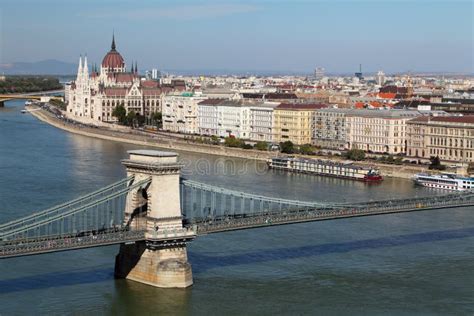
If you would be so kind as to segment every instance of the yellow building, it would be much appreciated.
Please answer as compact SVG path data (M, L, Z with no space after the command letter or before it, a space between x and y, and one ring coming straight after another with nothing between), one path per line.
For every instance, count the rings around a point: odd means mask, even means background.
M461 162L474 162L474 115L469 116L441 117L420 117L407 122L407 135L408 141L407 156L422 158L429 158L432 156L438 156L441 160Z
M313 116L316 110L317 110L327 106L323 104L290 104L282 103L274 109L273 116L274 123L273 132L273 141L278 143L279 142L291 141L296 145L311 144L312 134L312 128Z

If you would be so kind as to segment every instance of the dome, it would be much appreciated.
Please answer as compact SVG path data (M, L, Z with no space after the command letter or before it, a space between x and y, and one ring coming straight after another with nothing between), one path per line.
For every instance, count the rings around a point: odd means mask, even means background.
M102 67L111 68L113 69L118 68L122 68L125 66L123 57L115 50L110 50L103 59L102 63Z
M115 69L117 68L121 68L125 67L124 59L116 49L114 37L113 37L111 49L105 56L103 59L102 63L102 67Z

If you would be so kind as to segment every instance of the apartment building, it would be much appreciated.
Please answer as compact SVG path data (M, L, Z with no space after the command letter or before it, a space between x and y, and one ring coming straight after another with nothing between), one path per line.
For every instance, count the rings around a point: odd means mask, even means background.
M346 109L327 108L316 111L313 116L312 133L312 144L319 147L331 149L338 149L340 150L345 148L347 141L347 136L346 115L354 110Z
M274 109L273 116L274 125L273 132L273 142L281 142L290 141L297 145L311 144L312 134L313 117L316 110L327 107L327 105L321 104L296 104L282 103Z
M422 158L429 158L432 156L438 156L441 160L461 162L474 162L474 114L467 116L433 117L422 117L416 118L407 122L407 130L408 144L407 155L411 157Z
M167 95L163 95L161 103L162 105L163 129L169 131L190 134L199 133L198 124L198 103L208 98L200 93L185 92L183 93L172 93Z
M347 141L346 148L351 149L361 149L369 152L395 154L402 154L406 153L407 145L407 121L422 115L419 111L401 110L375 110L361 109L349 111L346 115L346 137Z
M280 104L275 102L264 102L262 103L257 103L249 105L250 113L250 140L257 141L273 142L273 110Z
M217 136L218 132L218 113L216 105L223 101L223 99L208 99L198 103L198 134L208 136L213 136L213 135Z

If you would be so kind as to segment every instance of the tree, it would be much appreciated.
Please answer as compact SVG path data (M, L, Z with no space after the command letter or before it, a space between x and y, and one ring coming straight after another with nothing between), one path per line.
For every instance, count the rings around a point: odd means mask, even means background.
M403 163L403 158L401 157L396 157L394 161L395 164L398 165L402 165Z
M394 157L392 156L394 155L390 155L386 157L386 163L391 164L393 164L395 161Z
M441 164L441 162L439 158L439 156L431 156L430 159L431 163L429 167L429 169L434 170L445 170L446 168L446 166Z
M124 123L132 127L134 126L136 118L136 113L134 111L130 111L126 116L125 121Z
M293 143L290 141L286 141L281 143L280 144L281 151L282 153L293 154L295 152L295 148Z
M263 141L260 141L256 143L254 147L255 147L255 149L259 150L264 151L268 150L268 146L267 142Z
M160 112L153 112L151 115L151 119L153 123L157 128L161 128L162 126L162 113Z
M225 146L230 147L241 147L243 143L240 139L233 137L225 137L225 143L224 141Z
M305 145L301 145L299 149L300 153L304 155L310 155L314 154L314 148L309 144L303 144Z
M112 116L116 117L119 122L119 123L124 124L126 123L126 116L127 116L125 107L123 105L119 105L115 107L112 112Z
M211 138L211 144L216 145L220 144L219 143L219 139L216 135L212 135Z
M364 160L365 158L365 153L363 150L359 149L351 149L345 153L345 157L348 159L358 161Z

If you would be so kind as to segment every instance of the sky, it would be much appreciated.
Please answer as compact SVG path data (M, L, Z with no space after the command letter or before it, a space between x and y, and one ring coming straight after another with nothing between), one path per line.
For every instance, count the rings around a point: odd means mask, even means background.
M79 0L0 0L0 63L29 62L51 59L77 63L80 54L87 54L89 61L99 63L110 48L112 33L115 33L117 48L129 66L135 60L141 70L155 68L168 70L197 71L206 70L298 72L309 73L316 67L324 67L328 73L354 73L361 63L364 72L383 70L387 73L404 72L445 72L474 73L474 1L378 0L335 0L213 1Z

